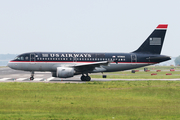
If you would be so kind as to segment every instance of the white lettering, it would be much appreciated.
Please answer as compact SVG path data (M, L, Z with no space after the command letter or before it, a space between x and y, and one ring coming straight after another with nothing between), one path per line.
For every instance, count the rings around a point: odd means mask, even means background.
M81 57L82 58L84 57L88 58L86 57L91 57L91 54L49 54L50 57L67 57L65 58L70 57ZM42 54L42 57L48 57L48 54Z
M54 54L50 54L51 57L54 57L56 55Z
M87 57L87 54L84 54L85 57Z
M69 57L73 57L73 55L71 54L69 54Z
M88 54L88 57L91 57L91 54Z
M84 57L83 54L80 54L79 58L80 57Z
M65 57L65 55L63 54L61 54L61 57Z
M56 54L56 57L59 57L59 54Z
M74 54L74 57L79 57L79 54Z

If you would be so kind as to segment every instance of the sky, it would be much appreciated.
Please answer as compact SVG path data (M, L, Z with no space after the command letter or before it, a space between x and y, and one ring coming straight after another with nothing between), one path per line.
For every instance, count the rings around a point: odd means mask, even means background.
M137 49L159 24L169 24L161 54L176 57L180 55L180 14L179 16L180 8L180 0L147 0L149 1L141 0L0 0L0 54L19 54L27 52L99 52L131 52Z

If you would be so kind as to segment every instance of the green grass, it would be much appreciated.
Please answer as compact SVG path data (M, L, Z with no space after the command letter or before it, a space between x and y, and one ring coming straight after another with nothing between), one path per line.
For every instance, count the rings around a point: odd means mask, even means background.
M3 68L8 66L0 66L0 68Z
M146 68L151 71L149 72L144 72L144 68L140 68L136 70L140 70L140 71L135 73L131 73L131 71L127 71L115 72L108 72L103 74L107 75L107 78L112 79L180 79L180 67L164 66L151 66ZM93 78L102 78L102 74L98 73L96 74L91 74L90 76ZM170 71L170 68L174 68L176 70L174 71ZM151 73L157 73L157 75L151 75ZM166 73L172 73L172 75L166 75ZM156 70L161 70L161 72L156 72Z
M81 84L69 84L53 83L24 83L14 82L4 83L0 83L0 119L50 119L92 119L128 119L137 119L141 120L148 119L152 120L157 119L180 119L180 81L113 81L109 82L89 82Z
M112 79L180 79L180 71L171 72L169 71L155 72L149 71L151 72L144 72L140 71L142 72L131 73L131 71L126 71L124 72L108 73L103 73L108 76L107 77L107 78ZM102 78L102 75L100 74L91 74L93 75L89 75L93 78ZM151 73L157 73L157 75L151 75ZM172 75L166 75L166 73L172 73Z
M147 68L151 70L155 70L159 69L164 70L168 70L172 68L177 69L175 70L180 70L180 66L161 66L151 65L153 66L142 67L137 69L144 70L144 68Z

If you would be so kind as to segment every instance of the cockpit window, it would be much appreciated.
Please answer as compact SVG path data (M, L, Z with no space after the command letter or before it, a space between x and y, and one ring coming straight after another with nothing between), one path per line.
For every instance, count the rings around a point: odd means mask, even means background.
M16 57L15 60L20 60L20 57Z
M21 60L24 60L24 57L21 57Z
M14 59L17 60L24 60L24 57L22 56L18 56Z

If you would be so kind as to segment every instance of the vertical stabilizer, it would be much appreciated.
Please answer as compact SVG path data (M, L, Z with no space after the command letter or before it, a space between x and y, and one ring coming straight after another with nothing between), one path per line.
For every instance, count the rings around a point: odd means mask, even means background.
M166 24L159 24L156 28L151 34L138 49L132 53L140 53L159 54L161 53L161 50L163 45L166 32L168 25Z

